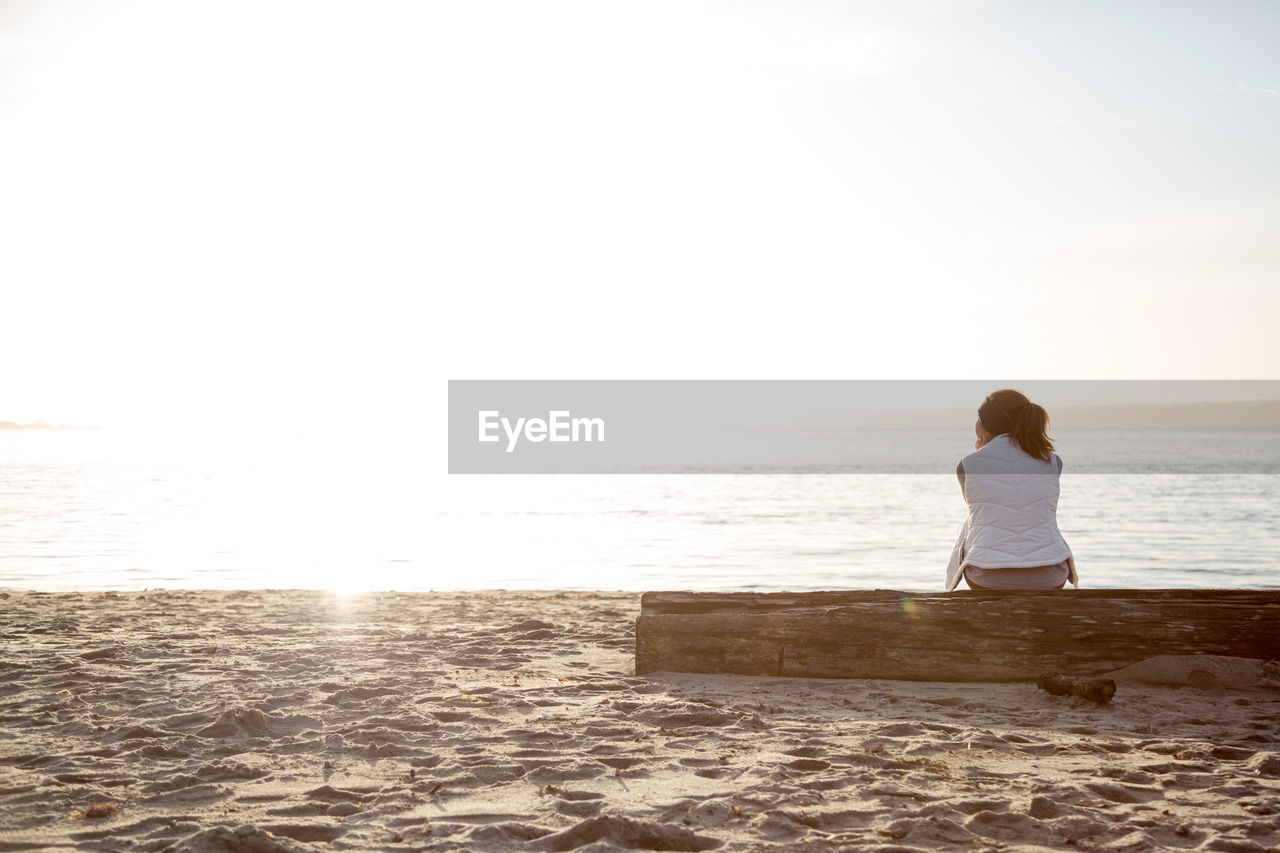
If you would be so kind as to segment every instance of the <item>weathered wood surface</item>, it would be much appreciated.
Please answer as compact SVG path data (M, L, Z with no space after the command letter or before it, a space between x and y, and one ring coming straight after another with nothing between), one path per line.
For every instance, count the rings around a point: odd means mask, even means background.
M1100 704L1105 704L1111 701L1116 692L1116 682L1111 679L1084 679L1050 673L1046 673L1036 677L1037 688L1057 696L1076 696Z
M1116 590L1099 589L1034 592L969 591L917 594L886 590L800 593L725 593L645 592L636 628L636 673L672 671L807 677L868 678L933 681L1030 681L1045 670L1079 677L1102 674L1156 655L1207 654L1269 659L1280 658L1280 590Z

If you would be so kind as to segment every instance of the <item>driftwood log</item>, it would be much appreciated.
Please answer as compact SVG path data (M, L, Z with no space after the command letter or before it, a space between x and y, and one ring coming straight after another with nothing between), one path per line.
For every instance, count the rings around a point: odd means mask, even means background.
M1044 690L1052 695L1080 697L1099 704L1105 704L1111 701L1116 692L1116 685L1113 679L1087 679L1075 678L1053 673L1037 675L1036 682L1038 689Z
M919 594L885 590L799 593L731 593L645 592L636 626L636 674L670 671L806 677L869 678L928 681L1030 681L1044 671L1085 677L1106 673L1156 655L1207 654L1268 659L1280 658L1280 590L1133 590L1105 589L1034 592L969 591Z

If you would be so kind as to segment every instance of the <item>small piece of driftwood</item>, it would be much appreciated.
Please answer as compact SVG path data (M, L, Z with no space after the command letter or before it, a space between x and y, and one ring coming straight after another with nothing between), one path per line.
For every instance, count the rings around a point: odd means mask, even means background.
M1045 673L1036 678L1037 687L1053 695L1062 696L1067 695L1080 697L1099 704L1105 704L1111 701L1116 692L1116 683L1110 679L1083 679L1051 673Z
M1267 659L1280 658L1280 590L1144 590L1102 589L1035 592L964 591L920 594L886 590L797 593L733 593L651 592L643 594L636 629L636 674L665 671L784 676L971 682L1031 681L1044 671L1077 677L1095 677L1157 655L1220 655Z

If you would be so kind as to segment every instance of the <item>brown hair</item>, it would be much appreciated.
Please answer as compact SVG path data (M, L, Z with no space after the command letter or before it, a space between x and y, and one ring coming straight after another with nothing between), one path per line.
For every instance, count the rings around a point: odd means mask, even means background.
M978 409L978 416L983 428L992 435L1009 434L1027 454L1047 462L1054 447L1047 433L1049 418L1043 407L1033 403L1019 391L1008 389L1000 389L989 394Z

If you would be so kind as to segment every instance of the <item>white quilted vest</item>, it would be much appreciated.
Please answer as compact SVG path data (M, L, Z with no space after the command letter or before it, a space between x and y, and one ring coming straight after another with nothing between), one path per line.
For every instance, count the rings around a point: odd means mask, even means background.
M988 569L1043 566L1068 561L1072 586L1078 585L1073 556L1057 526L1056 511L1059 494L1059 464L1055 453L1048 463L1028 454L1007 433L993 438L987 445L963 459L964 492L969 508L969 515L961 528L948 566L946 590L951 592L958 584L967 565Z

